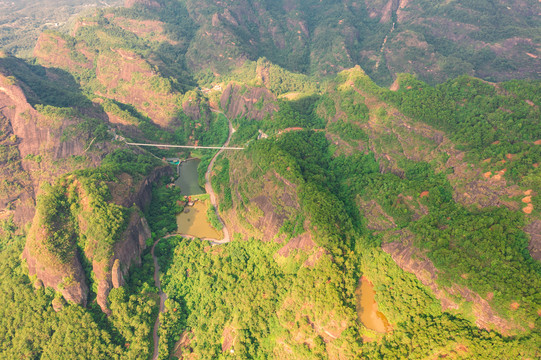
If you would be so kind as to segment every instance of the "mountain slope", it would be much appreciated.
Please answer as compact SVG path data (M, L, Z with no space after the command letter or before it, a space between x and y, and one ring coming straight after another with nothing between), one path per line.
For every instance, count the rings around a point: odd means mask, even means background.
M534 79L494 83L469 76L445 79L463 72L491 77L535 76L538 37L532 2L512 2L508 13L497 3L398 1L245 1L235 2L138 0L125 2L129 8L92 11L74 22L69 34L43 32L35 49L38 65L3 54L0 59L0 265L3 329L0 333L3 358L144 358L150 356L152 325L159 315L160 357L197 358L387 358L536 358L540 339L541 267L539 260L541 163L540 82ZM231 143L245 150L223 152L215 163L210 180L219 200L218 210L231 232L232 242L216 246L197 240L164 235L177 229L176 213L185 209L162 158L202 157L200 178L212 153L154 149L154 155L124 145L122 138L174 144L222 144L229 126L222 111L234 127ZM158 315L159 296L152 277L154 262L146 246L155 241L166 308ZM377 328L365 319L367 287L373 315L385 325ZM492 60L491 53L516 44L519 51ZM501 59L507 57L525 70L519 73ZM492 31L502 20L509 23L501 33ZM419 75L394 74L404 68Z
M288 70L315 75L334 74L359 63L378 83L390 84L400 72L414 73L427 82L436 83L458 75L467 74L496 81L508 80L514 78L539 78L539 52L540 36L537 15L540 6L534 1L464 3L452 1L443 5L421 0L411 1L386 1L368 0L364 2L348 1L331 2L309 1L245 1L230 3L185 0L179 2L161 1L162 8L183 7L193 22L198 24L192 36L186 38L190 43L186 53L186 60L189 68L196 71L211 69L220 75L247 60L255 60L263 56Z

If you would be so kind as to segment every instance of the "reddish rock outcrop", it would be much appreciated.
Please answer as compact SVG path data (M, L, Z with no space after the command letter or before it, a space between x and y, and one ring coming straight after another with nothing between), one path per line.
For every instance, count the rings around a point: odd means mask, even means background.
M524 228L524 231L530 235L530 240L528 248L531 256L536 260L541 261L541 220L534 220Z
M86 278L81 262L79 258L84 257L92 263L92 269L97 286L97 302L105 313L110 314L108 307L107 298L111 289L122 286L131 266L141 265L141 255L146 246L146 240L151 237L150 229L140 210L146 207L151 199L152 184L157 178L172 173L170 166L165 166L156 169L149 175L137 183L134 191L128 191L128 196L113 196L113 201L125 207L133 207L126 230L122 234L120 240L115 243L112 252L113 256L107 259L95 260L90 250L85 250L85 254L80 254L79 250L75 250L67 262L63 263L46 249L42 241L47 234L41 226L40 214L37 213L28 236L23 256L27 263L30 275L35 276L42 281L45 286L50 286L61 292L66 300L82 305L86 305L89 289L87 284L92 280ZM81 195L81 202L85 209L85 196ZM131 182L127 181L127 188L132 189ZM121 189L121 185L117 188L111 186L113 191ZM83 228L87 225L83 222L78 225Z
M438 270L430 260L423 255L421 251L413 246L409 245L405 242L400 242L386 243L382 245L383 250L389 254L397 264L401 268L405 271L415 274L418 279L432 290L435 296L441 303L443 309L459 309L459 304L456 299L461 298L473 304L472 309L476 319L476 325L481 328L489 330L494 327L503 334L508 334L513 331L520 330L520 327L502 318L493 310L488 301L484 299L477 293L464 286L455 284L451 287L445 287L437 284ZM411 236L406 233L403 237L407 238Z
M108 304L107 300L109 293L112 288L119 288L125 284L124 280L128 273L131 266L135 265L138 266L141 264L141 255L146 246L146 240L151 237L151 232L145 219L138 213L134 211L131 218L127 229L123 235L122 239L114 247L114 256L105 262L93 262L93 271L98 282L97 303L105 313L109 314Z
M62 64L64 68L75 70L92 69L95 54L87 49L83 44L78 44L72 50L68 45L66 40L57 34L47 33L41 33L34 49L33 54L36 58L41 58L45 66L46 65L53 66L57 64ZM84 22L78 26L84 26Z
M220 100L222 109L225 109L228 118L233 119L240 117L244 117L251 119L262 120L265 116L274 112L278 111L278 107L276 103L276 97L268 89L260 87L248 88L239 86L239 85L230 84L225 89Z
M170 126L175 118L179 108L177 104L183 96L177 91L169 78L163 77L155 66L134 51L111 47L106 49L88 47L86 43L76 37L72 38L69 45L65 37L55 33L44 33L39 38L35 48L34 55L43 66L50 67L56 67L74 73L82 74L91 70L96 73L96 79L89 80L95 86L99 84L100 90L95 92L98 95L131 105L144 116L148 116L155 124L164 127ZM85 86L90 84L83 81L81 85Z
M117 288L124 285L124 280L128 273L132 265L141 265L141 255L146 246L146 240L151 237L151 232L146 220L138 211L133 211L129 224L122 236L121 240L115 244L113 252L114 256L105 262L93 262L93 268L98 284L97 302L105 313L109 313L107 301L108 294L112 288ZM168 175L172 173L171 167L167 166L157 169L144 179L140 183L136 190L130 196L123 198L120 204L126 207L135 204L139 209L143 209L150 203L152 196L152 185L160 176Z
M34 225L32 228L24 250L22 256L26 262L30 276L36 276L46 286L51 287L61 292L66 300L75 303L85 305L88 297L88 286L85 277L84 271L78 257L74 256L68 263L62 264L55 263L54 259L44 255L48 252L36 241L35 237L38 232Z
M31 220L34 215L34 194L42 181L48 181L57 176L73 169L65 162L57 162L58 160L83 154L89 137L88 133L82 133L75 137L70 138L61 136L71 127L82 121L75 117L69 117L53 119L40 113L31 106L22 87L26 86L11 77L0 67L0 102L1 116L7 124L11 133L20 155L22 171L27 174L18 178L26 178L23 191L15 205L14 214L14 219L18 224L23 224ZM38 163L31 159L36 156L40 156L44 160ZM14 181L18 179L7 178L6 181Z

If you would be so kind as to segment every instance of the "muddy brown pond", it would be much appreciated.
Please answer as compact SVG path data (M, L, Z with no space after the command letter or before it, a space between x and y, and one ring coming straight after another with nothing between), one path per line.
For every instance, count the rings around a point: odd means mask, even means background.
M178 232L181 234L191 235L200 238L221 240L223 236L222 232L215 229L208 223L206 213L208 208L207 201L196 201L194 206L186 207L184 211L177 215Z
M390 325L384 314L378 311L378 306L375 300L375 293L373 285L364 275L359 281L359 284L356 290L358 320L366 327L377 332L384 333L390 331Z
M206 201L196 201L194 206L186 206L183 212L177 215L178 233L206 239L214 239L219 240L223 238L223 234L212 227L207 220L207 216L208 200ZM191 159L181 163L179 177L175 183L181 189L181 195L190 196L206 193L198 184L198 174L197 170L200 160L198 159Z

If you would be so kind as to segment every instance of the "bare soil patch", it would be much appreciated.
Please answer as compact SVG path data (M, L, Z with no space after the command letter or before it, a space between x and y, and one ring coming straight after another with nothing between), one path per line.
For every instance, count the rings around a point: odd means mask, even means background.
M236 334L235 329L234 329L230 326L226 326L223 331L222 336L223 337L222 350L223 353L228 352L231 350L236 339Z
M184 331L181 336L179 340L175 345L173 351L173 357L175 357L179 359L186 359L190 358L189 354L191 353L191 348L190 346L191 340L189 337L190 332ZM186 352L188 354L183 354Z
M524 231L530 236L530 240L528 249L532 258L537 259L535 260L541 261L541 220L534 220L524 228Z

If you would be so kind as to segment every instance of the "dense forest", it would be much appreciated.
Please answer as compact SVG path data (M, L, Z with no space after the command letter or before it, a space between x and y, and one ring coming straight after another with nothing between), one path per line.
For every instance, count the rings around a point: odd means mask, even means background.
M156 349L159 359L533 359L541 357L541 126L537 2L450 1L440 5L423 0L388 2L382 1L253 1L219 2L204 0L126 1L126 8L95 7L67 21L73 11L94 2L80 0L52 15L48 0L38 4L0 2L0 37L0 157L0 357L8 359L151 359ZM199 186L210 185L216 194L205 195L204 218L212 228L229 233L231 242L219 243L192 238L180 229L176 218L193 210L175 182L178 161L197 157ZM191 149L134 147L129 142L195 146ZM196 146L221 146L227 141L242 150L216 152ZM386 325L378 331L362 315L370 311ZM367 308L363 285L369 284L374 298ZM25 15L33 17L24 29L19 25Z
M96 283L92 287L89 307L66 303L60 292L46 286L34 276L29 277L26 263L20 257L25 241L16 225L9 219L0 221L1 261L1 291L2 303L8 305L2 308L2 319L1 350L3 358L18 358L22 357L50 359L67 358L86 358L133 359L148 356L152 351L151 333L153 320L157 314L157 297L152 278L152 261L144 261L142 266L131 273L126 287L112 290L109 295L110 316L105 315L95 301ZM144 155L138 158L130 152L119 151L108 156L100 168L77 173L60 180L58 184L45 192L38 202L38 211L55 218L42 220L56 227L45 245L56 261L65 262L76 252L83 257L85 252L102 258L108 255L123 226L125 209L110 203L110 192L104 182L124 171L137 176L149 171L155 166L154 159ZM92 197L93 213L85 215L89 221L88 232L77 235L68 232L77 230L71 225L79 212L88 210L79 208L74 193L66 194L60 189L65 189L66 181L73 180L75 175ZM73 242L74 237L78 239L78 243ZM90 252L88 246L94 247Z

